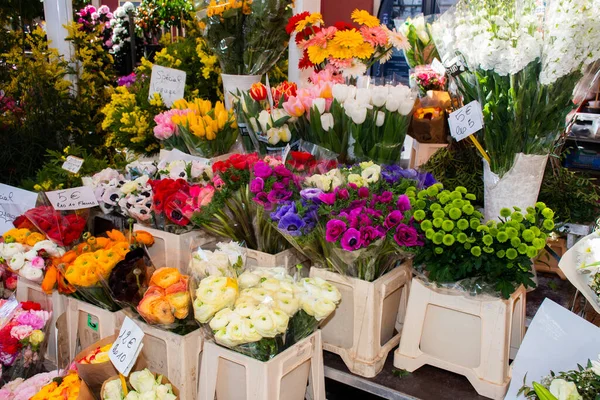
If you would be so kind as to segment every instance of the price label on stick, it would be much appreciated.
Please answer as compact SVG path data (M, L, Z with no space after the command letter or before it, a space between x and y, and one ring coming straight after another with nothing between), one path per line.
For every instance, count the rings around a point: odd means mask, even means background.
M117 370L124 376L128 376L136 361L142 349L143 345L142 341L145 333L127 316L124 321L119 334L109 351L109 358Z
M78 157L72 156L68 156L62 166L62 168L72 173L77 174L81 168L84 162L84 159Z
M83 185L82 187L46 192L48 198L55 210L61 211L66 210L76 210L90 208L98 205L96 197L92 188Z
M431 68L434 69L432 70L441 76L444 76L446 73L446 69L442 63L436 58L435 58L431 64Z
M483 128L483 117L481 105L478 101L472 101L472 102L453 112L449 115L448 119L451 135L455 140L459 141L475 133Z

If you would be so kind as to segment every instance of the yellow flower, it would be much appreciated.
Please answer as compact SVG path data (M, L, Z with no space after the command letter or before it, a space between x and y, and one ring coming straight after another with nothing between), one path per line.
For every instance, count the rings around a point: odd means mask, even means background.
M34 330L30 335L28 338L30 343L35 346L39 344L43 341L45 337L44 333L40 330Z
M364 40L360 32L355 29L340 31L336 32L332 42L340 46L344 46L353 49L361 45L364 41Z
M319 13L313 13L308 16L302 20L297 22L295 29L295 32L299 32L303 31L306 27L310 25L314 25L318 23L323 24L323 19L321 14Z
M374 52L374 50L373 46L368 43L365 42L360 45L354 49L353 53L355 57L360 59L364 59L368 58L372 56Z
M323 48L319 46L311 46L307 48L309 59L312 63L316 64L320 64L328 58L330 54L329 50L327 48Z
M355 9L351 15L352 20L356 23L361 25L365 25L368 27L376 27L380 25L379 19L371 14L365 10L361 10Z
M332 57L336 59L347 59L352 58L353 54L352 50L344 46L341 46L338 44L332 42L328 44L328 48Z

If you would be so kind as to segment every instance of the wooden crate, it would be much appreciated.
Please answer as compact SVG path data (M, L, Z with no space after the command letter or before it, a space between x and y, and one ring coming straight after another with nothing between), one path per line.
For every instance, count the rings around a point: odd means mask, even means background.
M350 371L358 375L370 378L376 376L382 369L388 354L400 342L400 332L395 330L396 326L402 330L402 323L398 323L397 318L400 304L406 303L411 276L411 262L407 261L373 282L369 282L346 276L319 268L311 268L310 277L319 277L336 286L342 295L341 303L331 316L321 325L324 349L340 355Z
M413 142L410 159L410 168L417 168L426 163L436 151L440 149L448 146L448 144L425 143L421 143L414 139Z
M427 364L465 376L480 395L495 399L503 399L511 377L509 359L519 347L525 332L525 310L526 292L523 286L519 287L508 300L486 296L469 297L465 292L429 287L416 277L412 283L400 346L395 352L394 366L411 372Z
M144 331L142 354L149 370L156 374L161 374L167 377L173 385L179 389L181 399L196 399L197 395L201 356L204 341L201 330L198 329L183 336L167 331L158 328L135 319L136 324ZM119 317L120 326L126 315L122 312Z
M534 263L535 270L539 272L548 272L558 274L563 281L567 279L565 275L558 265L558 261L544 249L540 253L533 261ZM558 238L554 240L548 240L547 245L561 258L567 250L567 242L566 238Z
M314 400L325 400L324 370L322 352L321 331L317 331L265 363L246 356L211 342L205 342L202 357L202 363L198 393L198 400L278 400L303 400L307 398Z
M74 298L68 298L67 316L67 320L69 344L69 353L71 358L74 358L79 349L83 349L104 338L113 334L120 329L122 320L119 316L122 312L120 311L112 312Z
M273 255L268 253L247 249L246 252L246 267L285 267L291 270L298 264L301 264L306 267L309 267L310 263L306 257L293 248L291 248Z
M216 241L214 237L201 230L195 230L182 234L176 234L163 231L157 229L149 228L139 224L135 224L133 228L136 231L140 230L148 232L154 236L155 243L148 248L148 252L154 265L156 268L167 267L173 267L178 268L182 273L189 274L189 264L191 257L191 246L196 245L200 246L209 244Z
M67 302L67 298L55 291L50 295L46 294L41 288L40 284L33 282L19 276L16 291L16 299L20 302L29 301L33 301L41 304L43 309L47 309L52 312L52 317L49 323L50 324L48 338L48 344L45 356L46 359L56 364L57 360L57 336L56 321L66 310Z

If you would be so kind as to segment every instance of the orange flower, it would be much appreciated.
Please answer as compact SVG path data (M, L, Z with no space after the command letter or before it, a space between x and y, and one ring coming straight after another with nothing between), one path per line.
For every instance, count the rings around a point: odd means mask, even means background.
M152 276L150 283L153 286L157 286L164 289L179 282L182 275L176 268L163 267L156 270Z
M127 242L127 239L123 233L118 230L110 230L112 231L107 231L106 234L109 238L116 242Z
M153 245L154 243L154 239L153 235L148 232L144 231L137 231L133 233L134 238L136 242L143 244L149 247Z
M41 284L41 287L44 292L48 294L51 294L56 284L58 276L58 272L56 266L50 265L46 270L44 278Z

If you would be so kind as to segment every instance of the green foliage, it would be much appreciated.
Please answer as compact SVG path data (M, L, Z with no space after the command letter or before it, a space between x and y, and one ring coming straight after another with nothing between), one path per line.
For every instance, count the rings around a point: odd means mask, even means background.
M550 375L543 378L540 383L533 382L533 387L526 385L526 375L523 380L523 385L519 390L518 395L522 394L526 399L533 400L540 400L551 399L548 389L554 379L560 379L574 383L582 400L598 400L600 396L600 375L594 372L593 365L589 359L585 367L578 364L576 369L564 372L556 373L550 370Z

